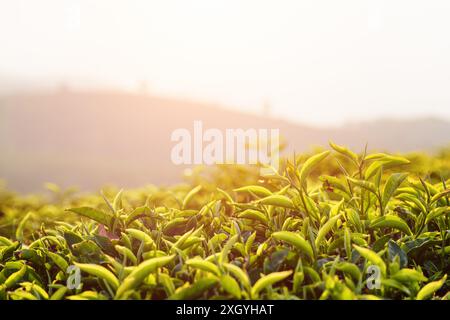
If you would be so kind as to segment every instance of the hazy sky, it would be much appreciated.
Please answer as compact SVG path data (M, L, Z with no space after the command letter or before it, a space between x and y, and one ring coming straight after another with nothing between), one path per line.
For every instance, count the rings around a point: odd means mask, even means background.
M135 90L141 80L146 80L151 91L163 94L177 95L226 104L251 111L260 110L265 100L270 102L272 115L309 123L327 125L376 117L413 117L432 115L450 119L450 0L415 1L409 0L302 1L224 0L141 0L116 1L110 0L0 0L0 78L11 76L47 83L54 83L66 79L69 84L104 84Z

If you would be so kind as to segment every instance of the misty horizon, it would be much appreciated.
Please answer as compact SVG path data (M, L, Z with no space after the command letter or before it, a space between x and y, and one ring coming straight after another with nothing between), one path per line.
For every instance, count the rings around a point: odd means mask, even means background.
M449 145L450 124L442 119L394 120L383 120L343 126L318 128L289 121L217 106L164 97L115 91L76 91L64 89L58 91L11 95L0 97L0 147L2 154L0 161L0 178L6 180L11 188L24 192L41 190L44 182L51 181L63 186L78 185L84 190L93 190L107 184L134 187L149 183L166 185L182 181L182 171L193 166L186 165L176 166L171 159L171 149L175 144L171 139L172 133L181 127L191 131L196 120L204 121L204 128L214 128L222 131L235 128L248 129L279 129L282 142L286 147L282 155L306 152L317 146L327 148L329 140L345 145L357 152L363 152L367 143L370 151L403 152L419 151L434 154Z
M173 95L154 92L147 86L144 90L141 85L137 84L135 89L128 89L105 85L95 85L91 86L81 85L71 85L71 83L66 81L60 81L49 85L37 84L30 82L26 85L21 85L4 89L0 93L0 99L8 97L63 94L112 94L136 96L145 96L158 99L177 101L181 104L186 103L193 104L215 109L222 109L247 115L253 115L269 119L286 121L287 123L322 129L330 128L337 129L351 126L356 127L379 122L403 122L432 121L434 120L450 122L450 117L444 117L430 113L421 115L396 115L382 114L372 118L352 119L345 119L341 122L329 123L319 123L304 121L300 119L274 114L275 107L270 104L264 104L250 108L244 109L237 106L224 104L217 101L173 94Z

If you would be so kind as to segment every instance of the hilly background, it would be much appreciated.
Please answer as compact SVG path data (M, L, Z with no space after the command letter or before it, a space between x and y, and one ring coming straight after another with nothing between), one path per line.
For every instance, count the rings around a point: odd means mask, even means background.
M188 128L192 133L194 120L202 120L205 128L243 128L279 128L288 145L286 152L309 150L313 146L326 146L330 139L358 151L362 151L367 142L370 150L397 152L422 151L432 152L450 143L450 123L437 119L421 119L405 121L382 119L367 123L353 124L332 128L315 128L270 117L254 115L202 103L138 94L110 91L73 92L62 90L54 93L1 94L0 99L0 179L6 180L10 188L22 192L41 191L43 183L49 181L67 187L75 184L84 190L95 190L105 184L111 183L126 188L152 184L165 185L181 181L184 167L172 165L169 152L175 143L170 140L171 132L178 128ZM308 108L298 108L299 115L308 113Z

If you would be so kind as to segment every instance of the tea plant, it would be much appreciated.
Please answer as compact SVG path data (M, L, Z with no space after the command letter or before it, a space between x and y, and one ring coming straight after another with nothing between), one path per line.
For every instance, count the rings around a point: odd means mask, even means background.
M425 179L419 169L409 174L399 169L415 167L404 157L381 153L358 155L344 147L331 143L332 151L323 151L306 158L301 156L285 159L281 170L268 177L258 177L258 169L233 166L218 167L209 183L197 168L191 178L195 185L181 185L165 189L151 186L126 192L107 189L99 196L90 194L78 196L49 184L54 198L50 201L38 196L23 198L6 191L1 193L0 206L0 299L247 299L450 299L448 276L450 265L450 209L448 179ZM80 270L80 284L72 287L73 270Z

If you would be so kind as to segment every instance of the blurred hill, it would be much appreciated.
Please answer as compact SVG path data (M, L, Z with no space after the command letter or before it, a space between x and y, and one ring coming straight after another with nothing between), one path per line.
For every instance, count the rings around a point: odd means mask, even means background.
M421 119L408 121L383 119L367 123L351 124L337 128L321 129L276 119L238 112L212 105L175 99L117 92L74 92L63 90L53 93L3 94L0 99L0 179L6 179L10 188L23 192L40 190L44 182L50 181L64 186L77 185L86 190L93 190L109 182L126 188L148 184L169 184L180 181L183 167L173 165L170 158L170 152L175 143L170 140L172 131L178 128L188 128L192 133L194 120L203 120L204 129L213 128L223 129L228 128L278 128L288 144L286 152L307 150L314 145L326 146L330 139L348 146L357 151L362 151L367 142L370 150L382 150L394 152L404 152L420 150L431 151L450 143L450 123L437 119ZM307 109L299 108L298 113L308 113Z

